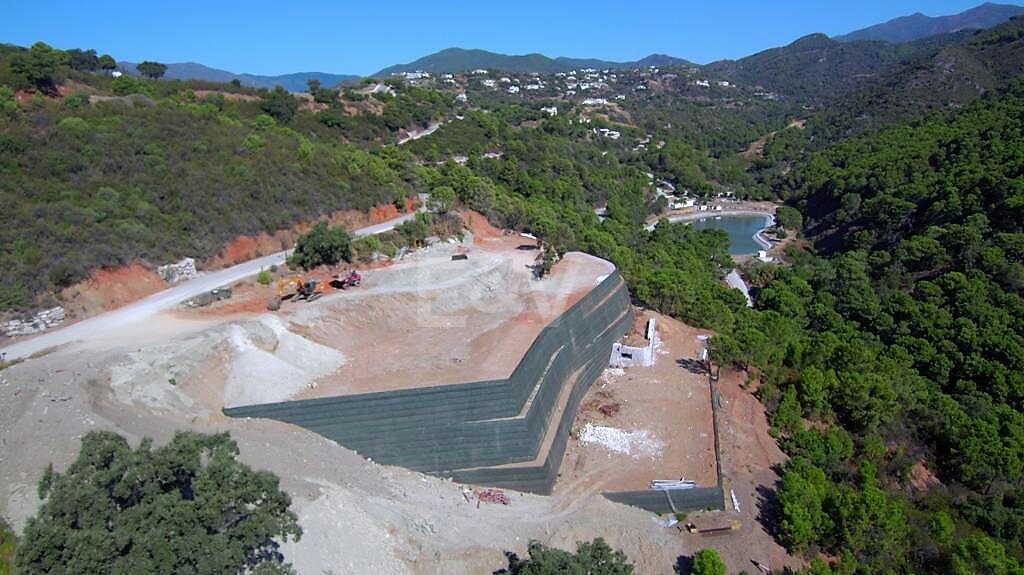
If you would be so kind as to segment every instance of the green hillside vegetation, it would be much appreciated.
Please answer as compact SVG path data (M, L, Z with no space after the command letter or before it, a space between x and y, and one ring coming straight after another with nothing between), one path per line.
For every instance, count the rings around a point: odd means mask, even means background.
M0 519L0 575L9 575L13 574L14 556L17 541L15 535L6 522Z
M495 574L518 575L551 575L584 573L594 575L631 575L634 571L634 567L622 552L613 550L600 537L591 542L578 542L576 554L557 549L547 547L536 541L531 541L528 548L529 558L521 559L513 553L508 555L509 564L508 568L499 570Z
M1023 59L1019 21L967 37L905 48L838 44L818 37L760 56L761 72L791 87L809 80L801 69L823 55L892 85L890 100L872 91L877 84L852 83L829 72L810 85L807 98L824 98L829 89L867 85L866 91L842 92L822 114L809 109L807 127L787 127L799 108L793 101L696 100L670 94L578 122L579 110L561 104L553 119L538 113L540 104L493 97L481 110L458 107L449 94L395 83L396 95L364 95L312 87L313 97L327 108L315 115L286 92L219 85L220 94L195 95L207 83L111 78L95 71L102 57L40 48L0 50L0 197L6 207L0 228L0 309L25 309L98 266L212 254L237 234L272 230L343 208L364 208L436 190L431 210L388 237L355 242L328 237L328 256L365 258L377 251L417 243L436 227L457 229L446 212L453 207L473 208L497 225L537 234L551 260L574 248L614 261L638 302L699 327L715 329L714 360L747 370L763 383L759 392L776 435L791 458L780 484L778 524L769 525L789 550L807 555L811 574L973 573L1020 575L1024 550L1024 88L1007 86ZM665 200L657 198L646 171L702 194L728 189L741 196L780 197L790 204L779 213L787 227L800 228L814 251L791 250L791 266L759 265L754 275L756 309L720 281L731 262L726 234L662 222L649 232L642 226ZM911 110L914 100L941 102L960 84L921 84L920 77L934 77L947 54L972 55L961 79L991 77L985 93L952 111L947 104L923 118ZM81 92L125 97L90 104L84 94L14 103L14 90L78 86ZM632 138L651 133L651 147L634 152L631 139L613 140L593 134L593 127L613 126ZM447 121L443 128L400 147L394 144L400 131ZM738 156L755 138L773 132L760 159ZM879 110L869 120L854 122L866 109Z
M936 17L929 17L919 13L895 19L833 38L839 41L846 42L862 40L873 40L897 43L908 42L927 37L966 29L987 28L1001 24L1012 17L1024 14L1024 7L1007 4L998 4L987 2L958 14Z
M80 280L93 269L144 260L156 264L186 256L211 257L236 235L273 231L341 209L366 210L375 205L396 202L425 190L410 155L395 149L367 149L367 142L394 139L399 128L419 126L443 113L448 100L435 92L399 87L397 96L382 104L382 115L368 112L346 117L345 126L330 126L307 112L296 112L298 104L288 92L245 89L227 84L118 78L71 68L67 53L35 47L31 50L5 48L0 54L0 112L0 199L5 207L0 234L0 309L25 309L40 303L38 298ZM14 89L36 88L51 92L59 82L73 82L81 91L59 100L36 95L23 104L15 104ZM33 71L49 75L33 79L14 71L34 51L43 55ZM199 99L194 91L213 87L219 92ZM110 95L90 104L88 93ZM235 101L232 94L259 98L255 101Z
M921 47L918 54L850 90L837 95L834 101L825 106L819 119L811 123L813 131L831 141L852 132L878 128L894 121L918 118L933 112L951 110L968 104L987 92L1006 88L1024 75L1024 18L1017 18L986 31L960 33L914 44Z
M939 112L947 112L968 105L985 94L1007 89L1024 74L1024 19L1018 18L986 31L967 31L930 38L907 46L914 50L912 55L871 77L833 93L813 110L801 113L793 109L794 115L806 117L806 129L780 129L767 140L762 157L752 162L746 176L750 195L761 197L782 193L793 185L789 176L793 164L806 161L808 153L859 134L899 122L911 121Z
M863 42L841 43L830 39L823 34L813 34L797 40L788 46L770 49L738 60L715 62L703 68L707 73L745 84L762 86L804 102L820 102L859 83L864 77L877 74L917 53L921 48L914 44L897 45L879 42Z
M817 242L823 257L801 256L792 268L778 270L757 297L758 310L744 314L730 331L712 341L718 361L748 368L766 383L760 395L772 412L771 421L791 456L780 489L782 519L779 536L793 549L813 555L819 550L842 560L833 570L817 564L812 573L1020 573L1024 530L1024 303L1021 297L1024 189L1020 186L1024 160L1024 91L1018 88L1005 95L981 99L967 109L849 141L812 156L795 171L793 195L808 221L806 233ZM911 470L921 464L933 471L942 484L914 489Z

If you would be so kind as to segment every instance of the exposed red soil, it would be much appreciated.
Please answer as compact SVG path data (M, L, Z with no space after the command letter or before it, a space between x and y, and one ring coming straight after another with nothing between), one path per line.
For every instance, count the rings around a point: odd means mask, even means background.
M722 400L722 407L719 412L723 481L726 497L726 512L707 512L691 514L689 518L699 527L721 525L734 518L740 521L742 527L726 536L711 538L689 535L683 535L704 546L716 548L733 572L749 567L754 559L780 572L783 568L800 569L803 563L800 558L791 556L765 529L758 516L765 503L764 497L773 490L779 477L774 470L786 461L786 457L770 434L765 408L754 395L756 384L747 385L748 373L723 368L717 388ZM739 515L732 511L731 492L735 492L740 508Z
M370 208L369 217L371 224L375 224L389 220L399 216L399 210L392 204L384 204L386 205Z
M253 236L244 235L237 237L226 245L220 253L202 263L202 269L216 269L233 265L258 257L271 254L291 247L300 235L309 231L320 219L304 222L287 229L278 230L272 234L263 233ZM392 203L372 208L368 214L354 210L343 210L332 213L325 218L331 225L344 227L350 230L382 222L401 215ZM415 202L407 199L407 205L415 209Z
M83 317L122 306L167 288L167 284L152 270L148 269L141 264L133 264L129 266L116 268L103 268L93 271L87 279L63 290L61 294L64 306L68 313L77 318Z
M475 247L484 251L493 252L512 250L524 245L537 246L537 241L508 230L502 230L492 225L484 215L474 211L464 210L459 213L467 230L473 234Z

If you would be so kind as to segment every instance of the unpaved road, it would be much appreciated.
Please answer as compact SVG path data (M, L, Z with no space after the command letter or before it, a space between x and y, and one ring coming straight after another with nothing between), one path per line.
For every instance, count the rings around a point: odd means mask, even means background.
M48 349L91 338L98 334L133 323L140 322L191 298L217 288L234 283L257 274L263 269L284 264L291 250L286 250L271 255L258 258L214 272L205 274L120 308L10 345L0 350L7 360L23 359ZM356 230L351 235L358 237L377 234L392 230L398 225L413 218L416 213L411 213L381 223Z

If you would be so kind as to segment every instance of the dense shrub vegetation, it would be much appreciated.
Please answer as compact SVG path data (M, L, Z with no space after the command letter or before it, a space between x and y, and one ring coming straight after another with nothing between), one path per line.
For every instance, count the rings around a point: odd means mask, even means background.
M39 48L26 51L5 47L0 52L0 200L4 207L0 238L0 310L30 308L45 293L75 283L97 267L122 265L142 259L156 265L185 256L210 257L236 235L272 231L342 209L364 210L424 191L410 154L396 149L368 150L348 142L349 128L327 128L308 113L296 112L298 104L288 92L246 90L229 85L156 81L124 76L115 79L69 68L66 53ZM34 97L27 105L16 105L14 89L37 85L15 63L38 52L57 60L40 65L51 81L76 80L83 92L61 99ZM401 93L384 107L396 119L374 138L392 134L397 123L424 121L408 115L425 91L413 88L410 94ZM376 125L381 116L367 112L350 117L351 141L365 143L364 133L355 124ZM89 102L90 92L123 94L127 98ZM438 113L432 102L445 101L432 95L418 110L428 116ZM263 95L257 101L235 100L233 96ZM216 88L199 98L194 90Z
M278 551L279 543L302 536L295 514L290 511L290 497L279 490L278 478L269 472L254 471L237 461L238 448L226 434L210 436L179 432L168 445L154 450L149 439L133 450L122 436L109 432L91 432L83 437L79 458L62 474L49 470L40 481L39 492L45 503L26 527L15 557L19 573L107 574L112 573L190 573L216 575L240 572L283 573L292 572Z
M531 541L528 550L529 557L523 560L514 554L508 554L509 567L496 572L511 575L551 575L574 574L607 575L631 575L634 571L634 567L622 552L613 550L599 537L592 542L582 542L578 544L576 554L547 547L536 541Z
M841 559L835 573L1020 573L1024 525L1024 302L1021 297L1022 213L1024 158L1024 92L1017 88L1004 96L986 98L965 109L845 142L813 156L793 173L791 195L808 217L807 230L826 257L801 256L792 268L780 269L758 297L758 311L745 314L734 328L713 341L718 360L752 369L767 385L760 391L792 460L788 465L779 492L782 508L781 535L791 548L813 554L819 550ZM922 467L935 473L937 483L920 485ZM813 573L830 571L819 563Z

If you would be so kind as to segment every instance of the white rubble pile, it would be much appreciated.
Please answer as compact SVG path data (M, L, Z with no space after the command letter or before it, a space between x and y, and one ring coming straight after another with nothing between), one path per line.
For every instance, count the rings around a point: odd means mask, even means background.
M178 282L195 278L198 275L194 258L184 258L178 262L157 267L157 274L165 281L170 284L174 284Z
M41 332L47 329L63 322L66 317L66 313L63 307L58 306L37 313L28 320L13 320L0 324L0 330L4 335L12 337L17 336L30 335Z
M594 425L590 423L586 423L579 433L579 441L581 445L590 445L595 444L615 453L626 455L631 455L635 458L646 457L655 457L661 454L665 444L656 438L647 430L626 431L611 427Z
M264 315L259 322L272 333L274 342L271 350L262 349L253 340L253 332L238 324L230 326L229 342L234 352L230 370L224 393L224 405L229 407L285 401L305 389L314 385L315 380L332 373L342 366L346 359L341 352L314 342L290 331L276 316Z

